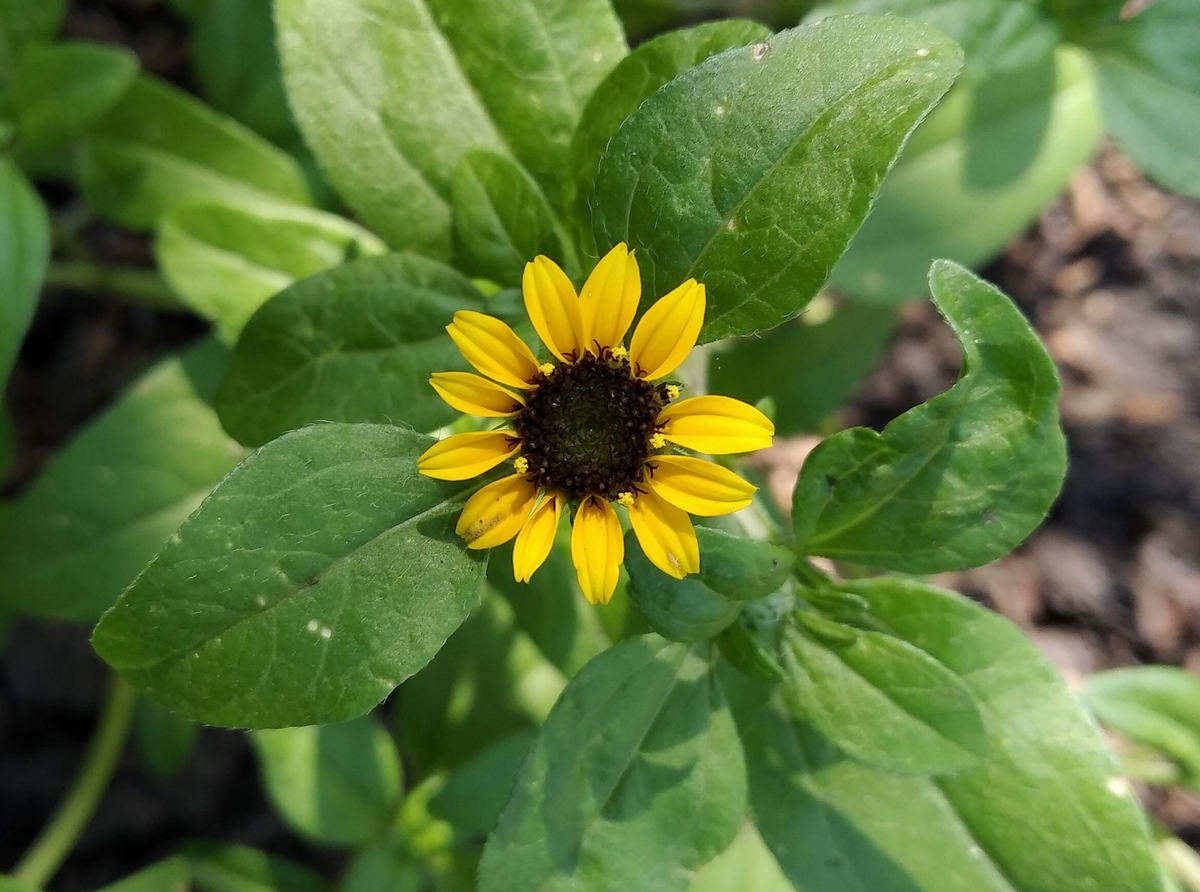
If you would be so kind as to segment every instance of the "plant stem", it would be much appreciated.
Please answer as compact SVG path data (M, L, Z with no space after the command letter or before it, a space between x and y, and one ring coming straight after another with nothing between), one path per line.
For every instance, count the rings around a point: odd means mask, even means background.
M1172 836L1157 842L1158 855L1189 892L1200 892L1200 856L1186 843L1176 837Z
M136 692L119 676L114 673L99 720L78 775L49 822L18 864L12 875L18 882L34 888L43 888L61 866L91 817L109 783L124 745L131 722Z
M156 272L146 269L112 266L86 260L64 260L52 262L48 267L45 279L45 285L89 291L98 291L135 300L160 309L177 310L184 309L167 284Z

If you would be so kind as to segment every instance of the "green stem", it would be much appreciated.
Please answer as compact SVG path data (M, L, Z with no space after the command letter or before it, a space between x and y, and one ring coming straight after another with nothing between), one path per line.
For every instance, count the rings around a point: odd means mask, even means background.
M1189 892L1200 892L1200 856L1189 846L1177 837L1172 836L1157 843L1158 854L1161 859Z
M830 588L832 584L828 576L819 570L807 559L798 556L793 567L793 572L799 582L807 587L818 591Z
M79 773L52 818L18 864L12 875L18 882L33 888L43 888L61 866L91 817L109 783L124 745L131 722L136 697L133 689L119 676L114 673L98 723Z
M64 260L52 262L49 266L45 278L45 285L88 291L97 291L131 299L160 309L179 310L184 308L165 281L153 270L112 266L85 260Z

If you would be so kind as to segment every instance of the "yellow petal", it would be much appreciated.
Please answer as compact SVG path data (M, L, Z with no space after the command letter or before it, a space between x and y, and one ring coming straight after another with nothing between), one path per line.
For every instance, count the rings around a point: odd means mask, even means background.
M447 328L448 333L466 360L488 378L513 387L525 389L538 373L538 364L532 351L506 323L493 317L473 311L463 310L455 313L453 321Z
M617 585L620 564L624 556L624 546L619 519L609 503L594 496L588 496L581 504L575 518L571 539L571 551L580 586L587 600L593 604L605 604L610 601Z
M649 480L650 487L664 499L679 509L698 516L717 516L732 513L750 505L756 488L733 472L709 461L692 457L664 455L650 459L653 470Z
M587 348L597 353L603 348L619 346L635 316L641 294L641 280L636 260L625 244L620 242L595 267L585 283L580 294L582 313L588 335Z
M690 573L699 572L699 548L694 528L687 513L665 501L652 490L637 494L629 513L632 528L646 557L666 574L679 579Z
M536 488L524 475L513 475L486 485L468 499L456 523L456 533L464 538L471 549L483 549L498 546L508 541L518 534L529 516L537 494Z
M431 375L430 384L444 401L452 407L465 414L487 417L507 417L518 411L523 406L523 399L485 378L466 372L440 372Z
M456 434L439 441L423 453L418 460L418 469L421 474L440 480L461 481L483 474L517 452L521 442L510 430L497 430Z
M694 346L703 323L705 304L705 288L694 279L690 279L654 303L637 324L630 346L630 359L639 377L652 380L668 375L680 365Z
M540 255L525 266L522 282L524 300L528 315L541 340L552 353L561 360L568 361L570 356L579 357L586 342L579 301L572 283L559 266L547 257Z
M562 511L563 500L554 494L550 494L537 504L522 527L517 537L513 554L513 566L514 578L519 582L527 582L547 558L555 541L555 537Z
M668 406L660 412L658 419L664 438L685 448L713 455L750 452L771 446L775 426L762 412L747 403L724 396L707 395L688 399Z

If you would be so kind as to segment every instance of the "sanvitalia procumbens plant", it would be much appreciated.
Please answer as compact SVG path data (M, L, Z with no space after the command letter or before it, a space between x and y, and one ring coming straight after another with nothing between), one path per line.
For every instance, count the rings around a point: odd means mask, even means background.
M85 146L83 175L93 202L130 226L158 225L164 268L237 346L215 399L224 429L255 451L215 488L97 625L95 649L141 692L195 721L252 729L274 802L296 831L333 845L365 846L343 886L368 889L379 865L458 876L457 854L485 835L479 889L687 889L694 872L729 848L747 817L791 888L1027 892L1155 889L1158 879L1137 805L1113 783L1113 759L1057 677L1013 627L978 606L909 578L844 581L816 570L809 557L911 574L978 566L1009 551L1042 520L1065 470L1054 367L1019 312L996 290L951 262L933 265L932 295L964 346L958 385L877 432L855 429L828 438L804 466L790 519L780 517L729 464L693 456L764 446L772 427L760 411L711 393L677 353L727 337L752 335L795 317L824 285L911 132L948 89L961 63L958 48L933 28L890 17L838 16L771 36L754 23L722 21L662 37L628 53L610 8L600 0L511 6L472 0L280 0L275 7L286 87L300 129L339 194L374 233L295 203L310 198L294 167L227 127L208 142L177 142L138 126L138 110L175 108L180 98L153 83L138 88ZM229 301L197 262L206 246L241 242L291 284L249 315L273 278ZM396 749L365 714L403 682L396 720L418 775L403 801ZM214 144L257 160L199 176ZM619 421L638 430L620 467L612 465ZM718 515L751 500L743 512L695 529L685 513ZM485 444L477 461L444 461L462 443ZM228 283L247 271L207 252ZM467 378L467 359L507 389ZM470 339L490 329L507 355ZM187 152L187 164L154 165L169 152ZM507 484L493 467L513 458ZM448 424L462 440L429 435Z

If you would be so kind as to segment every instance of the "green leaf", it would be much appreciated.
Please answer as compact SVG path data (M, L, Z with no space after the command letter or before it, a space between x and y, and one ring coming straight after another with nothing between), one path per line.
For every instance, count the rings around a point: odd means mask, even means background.
M165 0L165 4L181 17L192 23L198 22L213 0Z
M463 155L454 172L452 186L454 253L457 268L472 276L488 279L501 285L519 286L526 262L544 253L562 264L566 260L552 212L538 186L521 167L501 155L481 150L472 150Z
M849 756L879 768L901 774L947 774L970 767L987 751L988 741L977 705L966 683L930 655L901 640L879 632L865 631L803 614L800 623L784 630L782 655L785 672L785 697L796 716L810 722L828 739Z
M1200 788L1200 678L1185 670L1170 666L1140 666L1098 673L1087 677L1083 692L1083 700L1100 722L1129 738L1164 752L1181 766L1187 784L1194 789Z
M285 83L300 128L343 199L396 249L412 249L444 258L450 256L450 196L452 175L461 157L472 148L495 152L519 162L542 186L552 203L559 201L569 140L587 97L626 49L619 25L606 0L531 0L499 4L483 0L347 0L333 7L322 0L281 0L276 11Z
M590 892L668 892L688 889L689 872L722 852L737 834L745 809L745 767L730 713L701 646L691 647L649 635L623 641L586 666L569 685L544 724L515 784L515 792L485 850L479 873L480 892L586 889Z
M723 51L763 40L770 35L770 30L761 24L744 20L730 20L706 23L660 35L639 45L613 68L591 95L571 141L569 190L584 238L591 239L589 206L593 186L605 148L627 118L659 88L692 67Z
M183 858L173 857L138 872L117 882L103 888L100 892L190 892L190 875L187 862Z
M1041 0L1041 4L1062 26L1069 36L1075 39L1085 39L1093 31L1106 25L1116 23L1123 8L1128 5L1126 0Z
M137 57L127 50L83 43L62 43L50 46L34 47L24 54L12 73L4 94L5 103L11 110L17 130L18 147L24 151L45 151L77 137L98 120L116 103L133 82L138 70Z
M486 310L482 295L466 277L436 261L408 254L394 254L350 263L294 284L266 303L246 325L218 399L218 409L226 429L241 442L256 445L315 420L406 423L420 430L432 430L457 418L459 413L445 404L427 382L433 371L469 368L444 330L458 309Z
M795 892L794 888L783 875L775 859L753 826L747 822L742 828L734 842L725 852L699 870L693 878L689 892L787 892Z
M66 7L66 0L0 0L0 84L7 77L28 45L49 41L60 28Z
M401 793L401 770L399 756L387 731L372 717L364 716L345 723L259 731L252 734L266 789L276 810L292 829L315 842L343 846L361 845L376 838L389 826Z
M191 200L232 201L267 198L308 205L311 200L302 172L291 157L231 119L222 116L165 82L141 75L111 111L93 127L82 148L79 164L80 183L89 205L118 224L135 229L150 229L175 205Z
M251 315L269 298L299 279L306 278L354 258L384 254L387 248L374 235L342 217L294 205L263 201L234 204L208 201L178 204L159 223L155 246L156 257L165 278L187 306L206 319L213 320L224 339L234 342Z
M557 542L546 561L527 583L516 583L512 570L512 544L506 545L492 551L488 567L488 581L511 605L517 625L527 634L545 658L568 678L574 676L579 669L611 644L595 608L585 600L579 588L569 549L570 529L564 524L559 530Z
M341 892L422 892L426 889L424 872L420 864L406 849L402 841L390 837L359 851L349 865L340 888Z
M212 844L190 844L182 847L190 865L196 892L323 892L329 888L329 884L306 867L245 846Z
M74 438L0 521L0 560L5 568L3 598L21 612L44 617L95 620L147 564L217 482L232 469L244 452L223 432L209 401L228 360L227 350L207 340L178 357L167 360L150 370L115 404Z
M789 577L794 557L788 549L765 542L732 534L712 527L698 527L696 531L700 548L701 564L697 578L713 591L735 601L743 601L765 597L777 591Z
M981 706L991 745L985 758L973 768L953 776L909 777L878 771L844 756L809 726L789 719L768 686L724 676L747 753L752 806L757 826L796 890L859 889L884 892L1148 892L1160 888L1139 804L1119 776L1112 755L1059 676L1017 629L991 612L956 595L904 580L878 579L845 586L869 601L872 613L890 633L929 653L965 681Z
M192 42L192 54L196 71L205 96L214 107L279 145L287 147L299 144L300 138L288 108L283 83L270 0L211 0L199 18Z
M774 401L776 434L783 436L813 430L848 397L882 352L894 327L895 311L847 301L827 320L813 325L802 316L757 337L731 341L715 349L709 357L708 374L709 390L755 404L768 396Z
M483 556L465 550L452 528L468 489L421 477L415 460L433 441L425 436L390 426L323 424L290 433L259 450L232 471L99 623L92 639L96 651L138 689L196 721L233 727L267 728L343 721L368 712L401 681L426 664L476 604L485 566Z
M16 442L14 426L10 415L6 408L0 405L0 481L6 477L14 459L16 451Z
M1116 143L1147 175L1174 190L1200 198L1200 159L1196 152L1196 135L1200 128L1200 20L1192 0L1157 0L1137 16L1091 38L1088 43L1096 61L1104 123Z
M453 825L460 835L482 839L494 831L504 808L509 800L520 768L535 736L533 729L512 733L478 753L457 768L446 778L444 786L430 801L429 810L432 815Z
M643 103L609 142L597 176L592 207L596 242L601 251L622 240L639 251L645 305L691 276L707 285L707 308L701 343L768 329L798 314L820 288L869 209L875 193L911 131L949 87L962 62L959 49L932 28L893 18L849 15L782 32L763 43L723 53L675 78Z
M807 458L795 491L793 517L799 551L905 572L929 573L980 566L1007 553L1041 522L1057 494L1065 473L1065 446L1056 411L1059 385L1054 365L1024 317L1005 295L955 264L939 260L930 271L930 285L936 303L964 348L963 372L955 387L893 420L881 434L860 427L826 438Z
M565 684L565 679L540 654L529 639L517 628L511 606L502 598L489 591L479 607L446 644L434 661L403 686L396 716L396 731L403 753L418 775L426 775L434 769L458 765L513 732L532 729L546 717Z
M934 258L947 258L971 267L986 262L1033 222L1050 201L1063 192L1072 173L1091 158L1100 136L1101 125L1092 66L1083 52L1065 45L1043 64L993 73L971 82L960 82L919 128L884 185L875 208L833 274L831 284L863 300L887 306L922 294L928 265Z
M134 737L142 762L152 776L159 781L167 781L177 773L194 750L199 729L195 723L175 714L165 707L141 697L137 704L134 720Z
M50 222L45 206L29 182L10 160L0 157L0 384L7 381L36 305L50 255Z
M630 531L625 536L625 566L629 574L629 594L652 628L664 637L683 642L699 641L715 636L736 619L740 610L739 604L706 585L702 575L690 575L678 580L669 576L654 566L644 554L634 533ZM701 539L701 555L702 567L708 556L705 539ZM698 537L713 532L702 528L697 530Z

